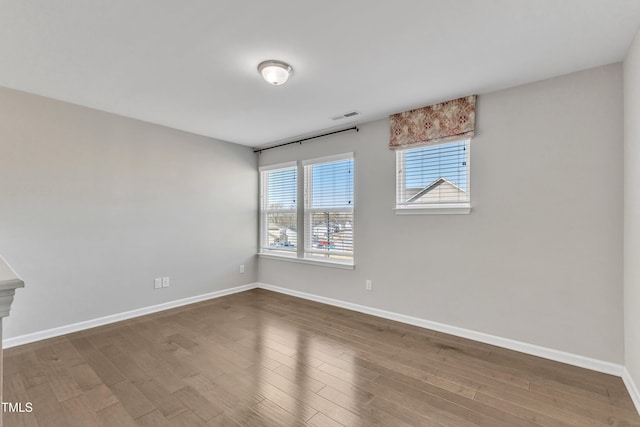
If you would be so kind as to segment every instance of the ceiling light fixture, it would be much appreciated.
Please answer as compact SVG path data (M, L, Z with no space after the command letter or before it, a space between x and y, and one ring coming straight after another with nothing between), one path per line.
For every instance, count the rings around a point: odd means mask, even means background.
M258 70L265 81L275 86L284 84L293 73L293 68L288 64L284 62L276 60L268 60L261 62L258 66Z

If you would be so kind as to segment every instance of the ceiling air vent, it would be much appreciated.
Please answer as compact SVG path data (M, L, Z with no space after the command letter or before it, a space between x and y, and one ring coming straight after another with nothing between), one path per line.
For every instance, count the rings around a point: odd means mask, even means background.
M360 114L360 112L356 111L353 111L349 112L334 116L330 117L330 119L335 120L340 120L342 119L356 116Z

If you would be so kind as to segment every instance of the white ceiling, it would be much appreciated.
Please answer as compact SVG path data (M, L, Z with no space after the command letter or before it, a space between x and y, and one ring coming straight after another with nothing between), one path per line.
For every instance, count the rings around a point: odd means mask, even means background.
M236 1L226 0L0 0L0 85L249 146L264 145L350 123L333 121L328 117L358 109L358 124L401 111L473 93L482 93L622 60L640 23L640 0L398 0L394 1L336 0L311 1L301 0ZM262 81L255 67L265 59L287 60L294 68L294 75L285 86L273 87Z

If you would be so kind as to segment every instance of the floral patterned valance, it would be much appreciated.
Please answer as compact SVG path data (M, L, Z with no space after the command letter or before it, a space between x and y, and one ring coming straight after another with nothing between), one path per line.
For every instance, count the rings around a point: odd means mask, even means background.
M475 119L475 109L476 95L465 97L437 104L400 113L390 116L390 136L389 149L393 150L432 144L447 141L469 138L474 135Z

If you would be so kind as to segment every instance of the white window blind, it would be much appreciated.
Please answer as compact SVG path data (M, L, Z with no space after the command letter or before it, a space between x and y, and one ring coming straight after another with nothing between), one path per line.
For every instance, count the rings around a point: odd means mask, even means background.
M305 244L304 253L306 258L331 260L336 262L353 263L354 191L354 162L351 154L304 162L305 166L304 178L305 182L305 204L304 208L305 220Z
M261 170L261 252L278 254L296 256L298 239L297 234L297 193L298 189L297 168L295 164L284 167Z
M397 159L397 187L396 192L397 198L396 209L452 207L468 207L470 202L469 161L469 139L417 148L396 151Z

